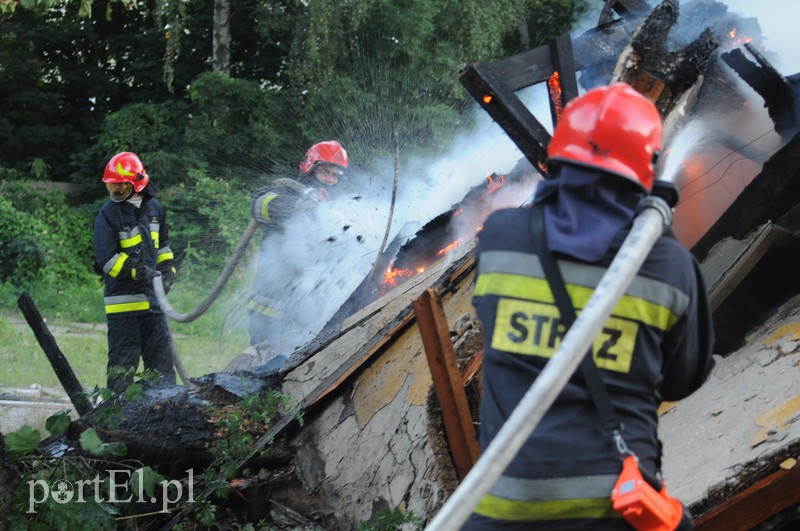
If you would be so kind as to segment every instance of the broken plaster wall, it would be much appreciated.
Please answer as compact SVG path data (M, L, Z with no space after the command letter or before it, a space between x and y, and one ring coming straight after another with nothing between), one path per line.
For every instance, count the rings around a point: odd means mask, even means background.
M366 368L337 390L336 395L291 441L296 451L297 473L306 488L319 496L322 511L331 516L340 529L354 529L359 523L369 521L379 511L399 508L424 519L435 513L455 486L453 466L449 452L439 443L440 420L429 417L427 403L432 387L432 381L418 328L412 323L396 336L386 348L372 359ZM474 275L470 274L454 291L441 297L451 330L456 319L470 311L471 285ZM354 336L364 342L369 334L355 330L335 342L313 358L318 366L325 356L340 358L343 350L355 352ZM431 282L419 282L405 289L405 294L383 308L388 316L408 306ZM308 391L310 374L315 369L301 366L289 377L296 378L284 388ZM365 328L372 329L375 324L364 323ZM316 368L323 373L330 371Z
M786 303L767 322L757 327L747 336L744 347L724 358L718 358L716 367L705 384L695 393L665 411L660 420L659 433L665 448L664 468L671 492L688 505L701 512L742 489L754 481L777 470L782 461L800 456L800 294Z

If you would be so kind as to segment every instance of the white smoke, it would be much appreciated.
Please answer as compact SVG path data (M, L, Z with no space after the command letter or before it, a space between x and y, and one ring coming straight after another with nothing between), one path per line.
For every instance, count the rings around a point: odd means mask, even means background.
M284 232L270 237L268 256L261 257L262 271L255 274L268 276L279 288L275 295L283 300L297 327L292 333L293 346L299 346L316 335L370 272L381 247L387 227L395 160L351 161L357 165L378 168L370 175L362 175L358 183L349 183L347 196L319 206L313 211L296 213L286 224ZM465 194L493 173L504 174L513 168L522 155L516 146L485 112L476 106L473 128L456 137L447 151L438 157L415 157L400 146L401 156L395 202L387 246L408 222L419 228L436 216L447 211L464 198ZM709 121L707 117L687 124L671 141L670 152L662 166L662 176L677 176L681 171L681 164L691 153L702 149L720 138L718 132L727 128L722 116ZM521 185L505 186L477 211L458 217L454 235L459 238L472 237L475 229L493 209L521 204L531 197L535 187L535 179ZM792 34L785 31L773 33L770 29L775 21L790 23L795 17L785 16L786 10L798 11L800 7L782 2L780 8L767 7L770 1L758 3L730 0L726 4L748 16L758 16L773 50L785 59L794 59L795 54L781 48L782 39ZM546 87L542 83L517 94L548 131L552 131ZM740 83L743 93L752 99L752 111L760 116L765 114L753 90Z
M293 324L290 347L298 347L314 337L370 273L386 234L394 175L394 161L379 161L369 166L379 168L374 174L360 176L361 183L348 183L347 188L350 192L329 202L319 204L312 210L295 212L286 222L283 231L269 236L267 251L256 262L255 276L267 275L275 298L282 301L282 309ZM522 156L517 147L487 115L475 106L475 128L457 137L448 151L438 158L403 156L399 169L396 196L387 247L407 223L418 228L460 202L469 190L483 182L493 173L504 174L511 170ZM459 224L453 228L455 238L472 239L475 229L496 208L516 206L531 198L535 188L535 178L504 186L480 204L477 210L457 217ZM549 113L546 92L532 90L524 93L523 98L536 113ZM362 164L368 161L353 161Z

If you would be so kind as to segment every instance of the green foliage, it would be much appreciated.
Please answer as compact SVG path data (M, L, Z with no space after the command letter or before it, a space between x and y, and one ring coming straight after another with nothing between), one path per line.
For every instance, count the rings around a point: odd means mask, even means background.
M218 482L220 474L229 480L233 478L241 461L249 457L256 435L267 431L277 416L284 413L292 413L302 426L302 416L289 396L277 390L271 390L263 395L253 395L245 398L236 406L227 408L218 414L213 412L216 438L216 442L212 450L214 460L206 472L206 476L214 487L219 490L226 490L227 484Z
M115 530L116 526L114 518L119 512L114 504L100 502L92 495L86 495L84 503L59 503L50 495L43 503L35 505L35 513L28 513L30 501L30 489L33 482L38 482L42 485L55 486L59 480L67 481L73 488L78 481L94 477L98 472L83 460L61 458L63 459L40 461L26 471L16 489L9 518L11 530L34 530L38 531L84 529ZM41 496L41 492L36 493Z
M41 439L41 433L37 430L33 430L29 425L24 425L18 430L4 435L8 457L13 460L17 459L24 454L29 453L35 450L38 443Z
M35 280L47 282L51 285L56 285L58 279L67 279L71 282L96 282L96 276L92 271L93 255L93 219L83 210L70 207L65 201L64 195L57 190L35 189L22 182L14 181L0 184L0 265L0 281L6 281L25 286Z
M185 155L184 130L187 124L189 109L186 103L179 101L169 101L161 104L141 103L131 103L108 115L100 128L95 141L90 147L79 155L81 170L76 178L92 188L95 196L106 193L100 181L105 165L110 157L119 152L126 151L133 151L139 156L148 172L154 185L159 189L183 182L189 170L202 164L201 159Z
M46 419L45 427L52 436L57 436L63 434L69 426L70 422L69 409L62 409Z
M165 480L165 477L158 473L148 466L144 466L134 471L131 476L131 487L134 492L143 492L149 497L153 497L155 494L156 486L161 482Z
M293 135L292 122L281 115L284 105L282 92L272 90L264 90L255 82L232 78L219 73L206 73L198 77L189 87L189 96L192 106L191 126L186 130L186 142L196 150L196 154L208 162L214 175L241 183L252 177L252 170L265 170L271 166L271 159L282 144L282 138Z
M423 521L412 512L406 512L398 508L391 510L378 511L369 522L363 522L358 525L358 531L397 531L403 526L408 524L412 525L414 529L421 530Z
M127 453L127 449L125 445L119 442L109 443L104 443L97 434L94 428L89 428L80 434L79 440L81 449L93 455L100 457L107 458L123 456Z

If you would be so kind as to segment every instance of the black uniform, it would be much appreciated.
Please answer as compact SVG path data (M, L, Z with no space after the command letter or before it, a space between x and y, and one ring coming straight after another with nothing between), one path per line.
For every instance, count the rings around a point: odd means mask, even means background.
M661 400L678 400L690 394L703 383L713 364L711 353L713 334L704 284L696 260L672 238L661 237L594 342L593 355L616 411L624 426L622 436L631 450L640 458L642 468L653 471L661 469L661 445L657 435L657 409ZM621 459L609 436L605 436L590 396L580 378L573 376L530 438L473 513L463 529L631 529L612 508L610 494L621 467ZM473 302L484 328L483 395L480 412L480 444L487 447L554 352L565 332L534 246L529 208L496 211L486 222L478 244L478 273ZM629 229L619 232L603 260L590 263L555 253L575 309L583 309Z
M165 317L157 302L151 281L145 278L147 269L161 271L166 288L174 275L173 260L164 210L158 201L152 197L146 188L142 193L143 200L139 208L127 201L117 203L110 200L103 205L95 220L94 239L97 266L103 271L105 282L104 301L108 324L108 369L117 366L136 370L141 356L145 369L158 371L166 382L174 383L171 339ZM110 378L107 385L118 390L131 379Z

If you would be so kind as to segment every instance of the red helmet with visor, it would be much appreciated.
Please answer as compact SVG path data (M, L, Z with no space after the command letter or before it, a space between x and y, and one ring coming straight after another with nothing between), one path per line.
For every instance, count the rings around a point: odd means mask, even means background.
M103 177L102 182L107 183L128 183L132 185L134 191L137 193L141 192L147 185L149 181L149 177L140 159L136 154L129 152L123 152L117 154L112 157L106 166Z
M565 108L557 125L547 151L550 160L570 162L584 166L595 167L625 178L637 184L649 192L652 188L655 170L654 165L662 145L662 122L659 112L653 103L626 83L617 83L612 85L593 89L569 102Z
M328 164L336 166L342 170L348 167L348 156L346 150L336 141L331 140L317 143L310 147L300 165L300 170L305 174L310 174L317 164Z

